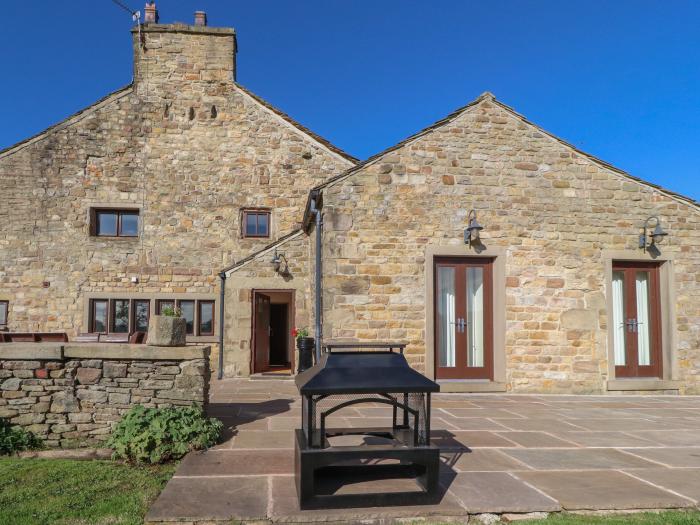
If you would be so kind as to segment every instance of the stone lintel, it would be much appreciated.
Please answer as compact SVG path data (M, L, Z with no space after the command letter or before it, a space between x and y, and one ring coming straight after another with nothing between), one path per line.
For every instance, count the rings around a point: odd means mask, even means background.
M64 357L69 358L103 359L158 360L175 360L208 359L210 352L210 346L190 346L166 347L146 345L100 343L84 343L82 344L65 344L64 349Z
M17 342L13 343L4 343L0 344L0 360L61 360L63 357L63 351L64 343L45 343L23 342Z

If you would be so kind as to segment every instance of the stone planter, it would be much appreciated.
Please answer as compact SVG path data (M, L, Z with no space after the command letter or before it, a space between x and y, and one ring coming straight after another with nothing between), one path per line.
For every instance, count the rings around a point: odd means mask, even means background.
M299 352L298 369L298 374L313 366L313 354L315 346L315 339L311 337L298 337L296 340L297 348Z
M149 321L147 344L157 346L184 346L186 343L186 318L157 315L151 317Z

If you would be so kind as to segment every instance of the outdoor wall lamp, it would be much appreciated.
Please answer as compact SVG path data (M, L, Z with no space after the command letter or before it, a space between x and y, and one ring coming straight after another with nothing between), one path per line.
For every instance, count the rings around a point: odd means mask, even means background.
M464 232L464 243L470 245L478 243L480 236L480 232L484 227L478 223L477 218L476 211L473 209L469 211L468 218L468 226Z
M659 244L668 233L662 228L658 216L651 216L645 220L642 231L639 237L639 248L646 250L653 245ZM653 231L649 231L650 227L650 221L655 220L655 226Z
M279 274L284 274L288 273L288 261L283 253L278 253L276 248L273 257L270 262L273 267L274 271Z

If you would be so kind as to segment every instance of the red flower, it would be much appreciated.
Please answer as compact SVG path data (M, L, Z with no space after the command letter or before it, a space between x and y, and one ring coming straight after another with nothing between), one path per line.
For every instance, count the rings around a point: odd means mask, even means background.
M292 336L296 338L298 334L298 330L297 328L293 328L292 331Z

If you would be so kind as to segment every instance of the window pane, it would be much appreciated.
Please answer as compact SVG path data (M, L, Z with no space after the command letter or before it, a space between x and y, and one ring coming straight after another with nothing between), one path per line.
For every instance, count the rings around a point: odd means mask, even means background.
M8 302L6 301L0 301L0 325L5 325L7 324L7 320Z
M120 235L125 236L138 236L138 213L121 213L121 226Z
M257 235L257 218L256 214L252 213L248 213L244 216L246 216L246 220L245 231L247 236L253 236Z
M134 302L134 306L135 310L134 317L134 331L148 332L149 313L150 303L148 300L138 300Z
M129 333L129 300L113 300L113 324L112 331L116 333Z
M93 301L93 325L91 329L92 333L93 332L105 333L107 324L107 301Z
M213 321L214 313L214 302L206 301L200 301L199 306L199 331L200 335L213 335L214 331Z
M455 270L451 267L438 267L438 311L439 343L438 354L440 367L453 367L456 365L455 360L456 344L455 346Z
M266 212L265 214L257 214L258 220L258 235L263 236L268 236L268 226L269 216Z
M638 362L639 366L647 366L651 365L650 339L650 330L649 287L650 281L649 276L649 272L643 271L636 271L636 286L637 328L638 334L637 338Z
M157 314L161 316L164 310L164 309L169 307L174 309L175 305L174 301L170 300L159 300L157 304Z
M117 236L117 212L110 212L100 211L96 213L96 235L109 236Z
M626 328L624 316L625 316L624 289L624 271L613 271L612 287L613 329L614 359L616 366L625 366L626 362L625 346Z
M474 367L484 367L484 319L483 296L483 268L479 267L467 267L467 315L468 347L467 366Z
M186 332L189 336L194 334L194 317L195 305L194 301L187 300L185 301L179 301L178 305L181 310L182 317L184 317L186 321Z

